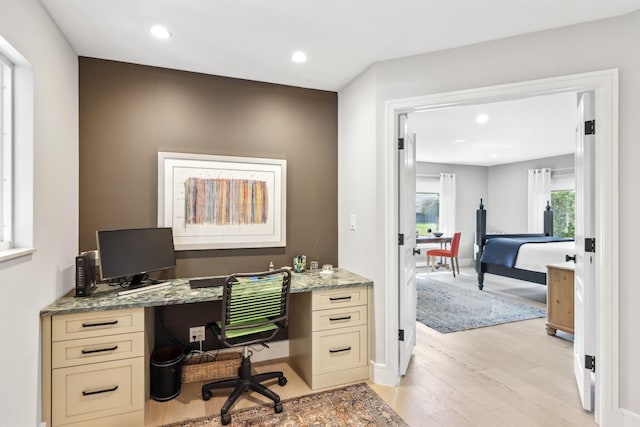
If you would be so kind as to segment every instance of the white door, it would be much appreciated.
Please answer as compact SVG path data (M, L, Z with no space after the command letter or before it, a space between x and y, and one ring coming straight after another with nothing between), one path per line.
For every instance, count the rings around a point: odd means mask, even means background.
M594 218L595 213L594 204L594 181L595 172L594 150L595 138L593 134L585 135L585 121L594 120L592 93L582 93L578 106L578 121L576 133L576 154L575 158L576 172L575 205L575 247L576 251L575 280L574 335L574 371L583 407L588 410L593 410L592 389L593 391L592 370L586 368L585 355L594 355L594 344L592 336L595 329L592 323L595 318L593 299L593 279L595 275L595 258L592 252L586 252L585 238L593 238L595 229Z
M414 249L416 248L415 181L415 137L409 128L406 114L401 114L399 118L398 127L398 145L404 147L398 150L399 196L399 281L399 342L400 375L405 375L416 341L416 283Z

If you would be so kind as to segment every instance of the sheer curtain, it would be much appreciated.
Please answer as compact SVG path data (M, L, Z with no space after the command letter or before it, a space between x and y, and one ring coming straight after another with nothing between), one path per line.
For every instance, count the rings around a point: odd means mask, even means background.
M537 169L528 170L528 233L542 233L544 229L543 213L546 206L547 201L550 201L551 192L550 188L551 178L551 171L549 168Z
M445 236L452 236L456 230L455 225L456 197L456 193L455 174L449 173L440 173L440 188L439 211L439 231L444 233Z

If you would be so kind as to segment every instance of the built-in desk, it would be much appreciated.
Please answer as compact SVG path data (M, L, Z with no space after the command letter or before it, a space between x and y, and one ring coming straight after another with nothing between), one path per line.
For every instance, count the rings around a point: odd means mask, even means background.
M100 283L91 297L75 298L73 291L41 310L42 350L43 417L48 426L70 425L115 426L144 426L144 405L149 396L149 359L154 346L154 307L222 300L222 287L190 289L187 279L174 279L171 286L143 293L118 296L119 288ZM324 275L317 272L293 273L291 286L289 344L290 362L312 389L367 379L369 375L368 361L370 352L372 281L342 269L335 269L332 275Z

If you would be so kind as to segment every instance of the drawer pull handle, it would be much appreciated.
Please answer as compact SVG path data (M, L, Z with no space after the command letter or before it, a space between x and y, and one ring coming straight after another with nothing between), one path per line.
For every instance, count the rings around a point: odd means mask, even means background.
M85 327L92 327L103 326L114 325L118 323L118 320L113 320L113 321L94 323L83 323L82 326Z
M348 300L352 299L351 298L351 296L346 296L342 297L329 297L330 301Z
M119 347L116 345L110 348L95 349L91 350L87 350L83 349L81 352L83 353L81 354L88 354L102 352L113 351L117 349Z
M332 353L337 353L341 352L350 351L351 350L351 346L348 346L343 348L337 349L330 349L329 352Z
M351 320L351 315L347 315L349 316L339 317L329 318L330 321L338 321L347 320Z
M87 396L92 395L99 394L103 393L112 392L118 389L118 387L117 385L112 388L94 391L88 391L90 392L84 391L82 392L83 396Z

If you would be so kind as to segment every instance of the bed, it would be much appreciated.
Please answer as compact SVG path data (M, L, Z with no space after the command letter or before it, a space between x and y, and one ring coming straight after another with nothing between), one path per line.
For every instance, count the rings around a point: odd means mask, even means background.
M491 274L546 285L546 266L550 264L566 262L566 255L575 253L574 240L570 239L553 237L553 213L548 203L544 211L544 232L536 234L486 234L486 212L481 198L479 209L476 212L476 251L475 269L477 273L478 287L481 291L484 286L484 274Z

